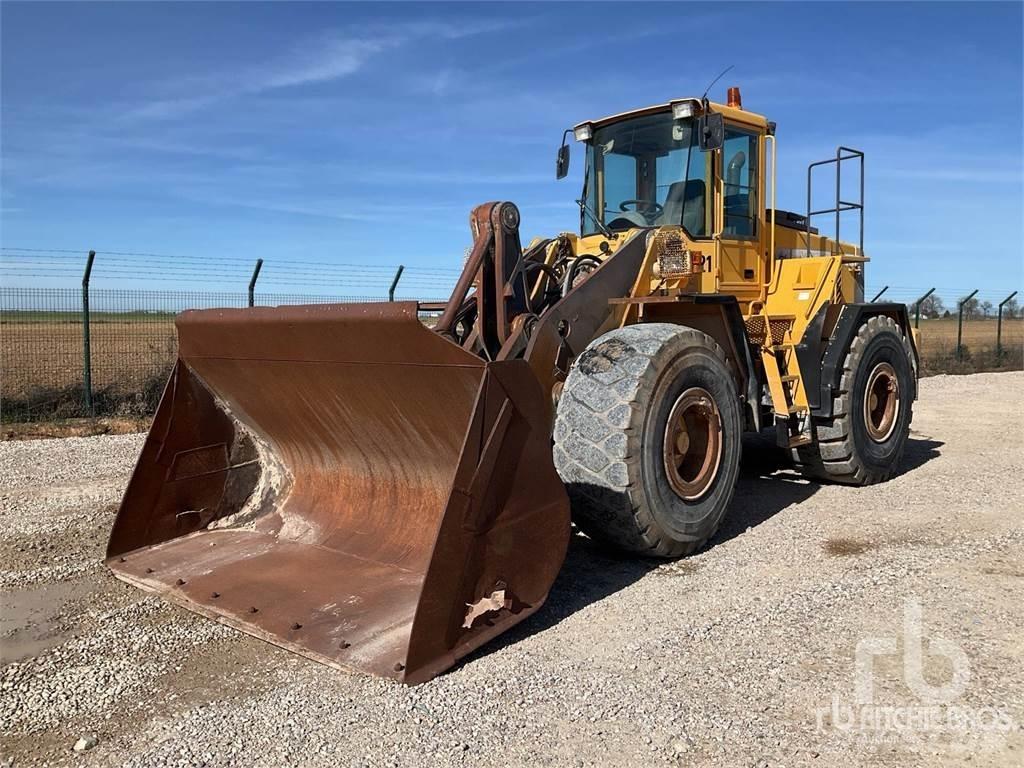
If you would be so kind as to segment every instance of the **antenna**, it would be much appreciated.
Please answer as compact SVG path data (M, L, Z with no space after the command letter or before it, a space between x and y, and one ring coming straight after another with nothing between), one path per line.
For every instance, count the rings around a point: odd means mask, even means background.
M713 86L728 72L733 69L735 65L731 64L716 77L707 87L701 99L702 102L706 101L708 94Z

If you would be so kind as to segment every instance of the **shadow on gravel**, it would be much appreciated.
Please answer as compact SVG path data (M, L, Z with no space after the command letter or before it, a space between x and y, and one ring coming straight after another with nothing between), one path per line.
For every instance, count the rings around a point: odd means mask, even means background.
M916 434L912 430L907 443L902 461L894 477L898 477L913 471L940 455L939 449L946 443L921 434Z
M793 469L784 452L776 446L773 437L762 435L746 435L743 444L743 457L735 494L731 505L717 532L708 543L705 550L727 541L764 522L791 505L804 501L815 493L820 487L818 483L809 482Z
M456 668L553 626L590 604L599 601L637 581L646 574L666 561L640 558L634 555L617 553L595 543L585 535L575 532L570 541L566 559L543 607L532 616L491 641L459 662Z
M472 653L457 664L456 668L553 626L580 610L632 584L668 561L643 558L628 554L621 554L595 543L584 535L577 533L571 537L566 560L550 592L547 602L537 613ZM785 455L768 436L746 435L744 440L742 465L734 499L717 533L701 551L707 551L761 524L788 507L808 499L822 487L820 483L807 481L794 470ZM938 449L943 443L922 436L909 438L904 457L896 476L912 471L939 455Z

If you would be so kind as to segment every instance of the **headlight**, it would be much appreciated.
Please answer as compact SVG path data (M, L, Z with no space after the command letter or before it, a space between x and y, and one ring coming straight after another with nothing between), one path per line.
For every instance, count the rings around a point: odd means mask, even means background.
M574 136L577 141L585 142L591 139L592 135L592 123L585 123L574 127Z

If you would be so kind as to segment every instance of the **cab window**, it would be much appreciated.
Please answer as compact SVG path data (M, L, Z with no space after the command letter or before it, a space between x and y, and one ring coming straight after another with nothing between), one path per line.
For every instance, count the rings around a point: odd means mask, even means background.
M743 238L753 238L758 235L757 228L759 210L757 197L758 183L758 135L726 126L722 155L722 172L724 195L724 236Z
M588 143L585 178L584 205L581 213L582 235L595 234L604 226L614 231L641 227L682 226L694 237L708 237L711 178L711 164L697 146L694 117L676 121L668 110L627 119L598 128Z

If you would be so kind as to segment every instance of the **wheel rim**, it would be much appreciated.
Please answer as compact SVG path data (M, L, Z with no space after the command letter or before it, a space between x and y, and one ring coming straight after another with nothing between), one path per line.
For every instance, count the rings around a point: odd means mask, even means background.
M721 417L714 398L703 388L690 388L683 392L673 406L666 423L663 453L666 473L671 487L683 499L689 501L698 499L706 493L717 476L722 454L722 430Z
M864 400L864 420L869 437L876 442L883 442L891 436L897 423L900 406L899 382L894 368L888 363L878 363L868 377Z

